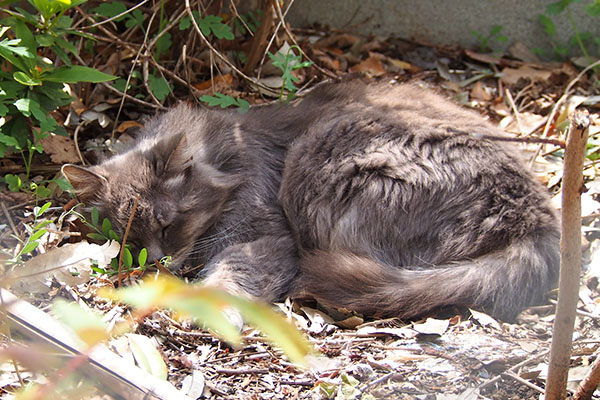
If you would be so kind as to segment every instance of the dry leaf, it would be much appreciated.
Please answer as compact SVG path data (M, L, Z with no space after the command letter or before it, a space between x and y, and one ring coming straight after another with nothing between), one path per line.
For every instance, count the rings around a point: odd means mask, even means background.
M413 329L419 333L428 335L432 334L441 336L447 329L449 325L449 320L441 320L432 318L428 318L424 323L413 323Z
M44 148L44 152L50 156L52 162L59 164L68 163L75 163L79 162L79 158L77 154L74 142L70 137L51 134L49 136L41 140L41 142Z
M143 125L136 121L125 121L121 123L120 123L118 127L117 128L117 132L122 133L131 128L141 128L144 126Z
M518 41L509 46L508 50L511 56L522 61L530 63L540 63L540 59L524 44Z
M212 80L208 80L203 82L197 83L193 85L196 89L201 90L211 89L214 83L214 91L220 91L226 88L231 87L233 81L233 77L229 74L224 74L226 75L221 75L217 76Z
M516 69L514 68L507 67L502 70L501 80L504 84L509 85L513 85L517 83L520 78L527 79L532 82L546 81L551 77L552 72L548 70L544 70L536 69L526 65L527 66L522 66Z
M477 311L470 309L469 310L474 320L476 320L480 325L485 327L487 326L492 327L496 329L501 330L501 327L499 323L494 319L490 316L482 312Z
M367 74L373 76L381 76L387 72L382 62L376 57L371 56L360 63L355 65L349 69L349 72L359 72Z
M479 80L474 84L470 94L471 98L479 100L488 101L492 100L492 95L487 91L485 89L481 81Z
M99 268L105 268L119 252L120 244L114 240L101 245L84 242L66 244L34 257L23 264L9 272L5 278L9 286L19 290L37 293L45 293L50 289L46 284L48 278L54 277L64 284L73 285L80 284L89 280L90 266L92 260L96 261Z

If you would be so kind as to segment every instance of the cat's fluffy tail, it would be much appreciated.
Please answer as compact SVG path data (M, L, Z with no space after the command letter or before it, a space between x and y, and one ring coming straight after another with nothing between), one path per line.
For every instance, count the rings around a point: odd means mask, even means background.
M324 305L339 308L346 308L368 315L380 317L389 316L404 318L416 317L443 307L453 305L463 305L484 311L505 321L513 320L523 308L543 301L548 290L554 287L558 278L559 259L558 246L559 241L558 232L550 230L511 243L506 248L469 261L458 262L445 265L416 268L402 268L387 266L371 259L344 252L314 251L301 259L302 276L299 281L298 294L315 298Z

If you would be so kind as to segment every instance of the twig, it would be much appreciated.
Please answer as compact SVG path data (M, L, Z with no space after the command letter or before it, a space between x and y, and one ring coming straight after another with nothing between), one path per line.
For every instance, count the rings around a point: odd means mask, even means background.
M543 131L542 137L547 138L551 126L553 122L558 109L567 98L570 94L571 90L577 81L590 70L596 66L600 65L600 59L592 64L583 69L574 79L570 81L566 88L561 97L555 104L548 118ZM535 161L541 150L542 145L540 145L530 161L529 166L531 167Z
M541 358L545 356L549 353L549 349L542 352L519 363L514 365L505 372L515 372L520 368ZM481 389L490 385L496 382L502 378L502 375L498 375L492 378L476 387L477 389Z
M278 23L275 28L273 34L266 47L264 48L267 50L270 48L275 39L280 28L282 24L282 20L279 20ZM260 78L263 66L268 53L265 51L262 56L257 73L257 77ZM295 0L291 0L283 14L284 18L285 18L294 1Z
M135 199L132 208L128 221L123 238L121 245L121 249L119 257L118 268L118 283L117 287L121 287L122 281L122 268L123 256L126 243L127 239L133 220L137 206L139 201L140 195L138 194Z
M501 376L512 379L526 386L543 394L545 390L536 385L526 380L511 372L506 372L501 374Z
M485 139L490 140L510 142L533 143L553 144L562 148L566 147L565 146L565 140L533 137L515 137L483 134L475 132L470 132L450 127L448 127L445 131L461 135L465 135L480 139Z
M124 98L140 105L158 110L161 109L165 109L166 107L147 102L125 93L121 91L106 83L102 83L103 86L109 90L118 94ZM115 118L115 126L117 125L117 121Z
M85 122L80 122L77 126L74 132L73 139L76 151L79 158L83 166L87 165L86 164L79 147L78 140L78 135L80 130L84 123Z
M210 50L212 52L225 63L235 72L243 78L260 88L264 90L271 91L272 89L266 86L255 79L250 77L237 68L233 63L224 56L217 50L216 50L204 35L198 25L193 15L190 7L189 0L185 0L186 9L193 25L197 33L200 37L203 42Z
M286 380L281 380L279 383L283 385L298 386L314 386L314 382L311 380L296 381Z
M269 369L265 368L246 368L234 369L216 368L215 371L220 374L227 375L244 375L248 374L253 375L261 375L269 373Z
M581 193L583 182L582 168L583 168L590 118L587 110L576 110L571 119L565 154L563 175L560 256L559 298L554 323L549 366L545 396L546 400L553 400L564 399L569 367L572 343L572 339L578 299L579 279L581 268Z
M521 136L525 136L525 133L522 125L521 118L511 94L508 88L506 88L505 91L506 98L508 99L510 105L513 110Z
M79 28L79 29L86 30L84 29L89 29L100 26L117 19L121 17L130 13L136 9L140 7L149 1L150 0L144 0L142 1L131 8L126 10L123 12L112 17L99 22L95 23L91 25Z
M360 391L362 393L366 392L369 389L389 379L393 378L397 376L402 377L403 376L399 373L395 372L391 372L385 375L384 375L373 381L368 383L365 387L361 388Z
M583 380L580 384L576 392L573 397L574 400L587 400L591 399L594 392L600 383L600 353L596 352L596 358L591 367L591 368Z
M274 1L273 3L275 6L276 11L284 30L288 36L295 46L297 46L303 57L310 61L314 67L322 73L331 78L339 80L340 78L335 74L323 68L318 65L313 61L311 59L302 49L297 42L295 38L292 33L287 26L284 20L284 16L282 14L281 8L278 1ZM290 1L290 7L292 2L293 4L293 0Z
M274 18L273 15L272 6L273 0L264 0L262 5L263 16L259 27L251 42L251 45L248 54L247 60L243 69L245 73L251 74L259 63L260 56L263 56L260 66L262 64L262 60L264 60L264 56L270 47L272 40L277 34L279 25L277 25L269 42L267 42L267 37L268 37L272 27Z
M155 104L162 106L162 104L156 97L150 87L148 78L149 74L148 61L150 50L150 43L147 42L148 34L150 30L153 21L158 11L155 11L152 15L149 22L146 30L146 34L144 37L144 41L140 50L145 47L144 55L143 59L142 68L143 83L149 96L153 100Z
M15 236L19 236L18 232L14 223L4 203L5 202L0 202L0 207L1 207L4 214L7 219L12 230Z

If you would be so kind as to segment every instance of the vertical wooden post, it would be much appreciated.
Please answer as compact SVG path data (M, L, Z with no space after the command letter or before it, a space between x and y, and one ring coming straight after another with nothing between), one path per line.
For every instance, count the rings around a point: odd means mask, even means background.
M545 400L558 400L566 398L566 389L570 360L573 333L578 297L581 266L581 204L580 200L583 183L583 177L582 172L588 135L587 130L590 122L587 110L576 110L571 119L565 154L562 184L562 212L560 248L561 252L560 265L559 293L558 302L553 329L549 368L545 393Z

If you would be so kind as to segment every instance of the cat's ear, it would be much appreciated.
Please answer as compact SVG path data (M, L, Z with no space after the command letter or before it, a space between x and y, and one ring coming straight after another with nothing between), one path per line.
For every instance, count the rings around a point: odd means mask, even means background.
M98 193L102 193L108 184L106 178L96 173L89 169L70 164L66 164L61 168L61 172L72 185L79 200L83 202L88 202L98 195Z
M164 155L169 155L164 165L164 171L175 172L179 172L184 170L189 167L192 158L188 149L188 141L185 132L181 132L164 140L161 146L161 153Z

